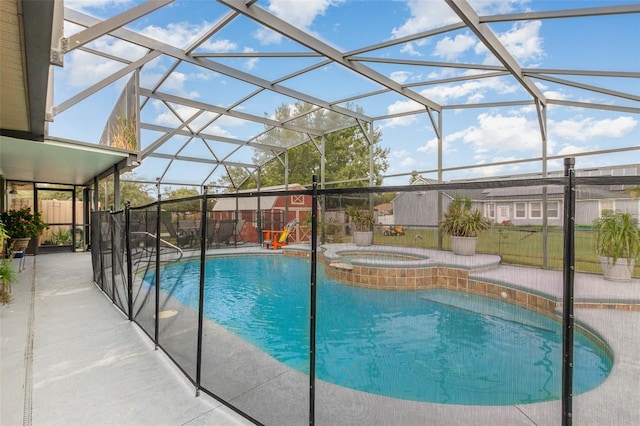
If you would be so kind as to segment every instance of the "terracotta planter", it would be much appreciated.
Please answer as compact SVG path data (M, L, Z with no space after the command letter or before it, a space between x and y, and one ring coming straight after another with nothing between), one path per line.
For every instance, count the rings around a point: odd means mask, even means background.
M475 254L476 250L477 242L477 237L463 237L451 236L451 248L454 254L459 255L467 256L471 256Z
M628 263L628 259L624 258L618 258L614 266L613 259L601 256L599 257L605 278L607 280L621 282L628 282L631 280L632 274L635 264L635 259L631 259L631 263Z

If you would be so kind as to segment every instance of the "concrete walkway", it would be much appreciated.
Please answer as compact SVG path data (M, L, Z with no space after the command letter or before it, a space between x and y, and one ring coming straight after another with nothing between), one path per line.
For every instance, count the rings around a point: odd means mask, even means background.
M4 426L27 425L244 425L252 424L215 400L203 394L195 398L195 388L163 353L155 350L151 340L119 313L92 282L90 253L40 255L26 258L26 269L20 273L19 281L12 286L13 302L0 308L1 350L0 425Z

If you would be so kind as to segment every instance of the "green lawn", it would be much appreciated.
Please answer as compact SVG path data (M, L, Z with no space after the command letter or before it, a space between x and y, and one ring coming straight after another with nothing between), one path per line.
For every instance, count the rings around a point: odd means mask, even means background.
M543 267L543 233L539 227L530 231L496 227L480 235L478 243L478 252L482 253L502 255L503 263L539 267ZM575 253L576 271L598 273L602 272L598 258L595 252L595 232L588 230L575 230ZM374 240L375 244L404 246L436 249L438 234L436 230L415 230L409 229L404 236L385 236L381 233L376 233ZM553 228L548 231L547 251L549 268L561 270L563 265L563 235L561 229ZM450 250L449 237L443 236L443 246L444 250ZM633 275L636 277L640 276L640 268L637 264Z

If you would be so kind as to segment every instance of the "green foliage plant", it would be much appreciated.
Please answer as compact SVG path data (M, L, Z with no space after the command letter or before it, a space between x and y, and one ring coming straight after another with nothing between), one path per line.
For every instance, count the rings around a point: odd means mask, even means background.
M11 283L17 281L17 273L13 268L11 264L11 258L6 259L2 259L0 262L0 304L4 305L10 303L11 299L11 295L9 291Z
M447 212L444 214L444 218L440 225L441 231L451 236L460 237L476 237L482 232L488 229L490 224L488 220L484 218L480 210L472 208L472 203L470 198L457 195L449 205Z
M9 235L7 233L3 222L0 219L0 252L4 246L4 242L9 238Z
M4 225L5 231L9 238L31 238L39 236L44 230L50 226L43 221L39 212L32 213L30 207L24 207L18 210L12 210L0 213L0 220Z
M70 230L59 230L52 235L49 241L51 245L67 245L71 244L72 239L72 235Z
M627 263L630 265L632 260L640 261L640 231L637 221L633 219L632 214L618 211L605 211L602 216L594 221L594 225L596 230L596 252L599 256L608 257L614 266L618 259L627 259Z
M373 216L371 212L367 210L363 210L352 206L347 206L346 213L349 217L354 225L355 231L358 232L364 232L371 231L375 223Z

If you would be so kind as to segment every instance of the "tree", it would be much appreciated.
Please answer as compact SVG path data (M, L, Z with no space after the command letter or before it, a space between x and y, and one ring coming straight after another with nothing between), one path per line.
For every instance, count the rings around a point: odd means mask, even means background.
M142 206L156 201L156 197L151 195L155 189L150 185L134 182L120 181L120 206L115 207L115 210L123 210L127 201L131 202L131 206ZM107 209L114 208L114 195L113 178L99 182L98 187L99 201L105 204L101 205L101 209Z
M415 182L420 179L424 179L423 178L421 175L419 175L417 171L413 170L410 177L409 181L409 185L413 184Z
M163 203L163 209L168 211L185 212L196 212L200 211L200 200L196 199L193 200L177 202ZM198 196L200 195L196 189L188 188L180 188L173 190L169 187L163 194L162 199L163 201L180 199L189 197Z
M282 104L275 113L274 119L283 123L291 122L298 126L322 130L341 129L325 134L325 180L330 181L354 181L339 183L334 186L369 186L369 179L357 180L369 176L369 143L363 131L354 119L338 113L320 109L314 110L311 104L297 103L293 105ZM289 183L311 184L313 174L320 174L321 168L320 138L315 138L313 142L309 141L307 135L287 128L270 128L254 142L272 146L290 148L288 152ZM284 184L284 152L277 157L271 151L257 151L252 160L255 164L262 165L260 176L261 187ZM390 150L379 147L381 132L375 129L373 136L373 174L378 176L388 169L387 157ZM217 182L222 186L231 186L247 174L246 169L229 167L227 176ZM248 179L243 183L243 188L257 187L256 175L253 179ZM352 111L362 113L362 108L354 105L347 105ZM370 132L369 123L365 123L363 127L366 134ZM379 185L382 181L376 180L374 184Z

